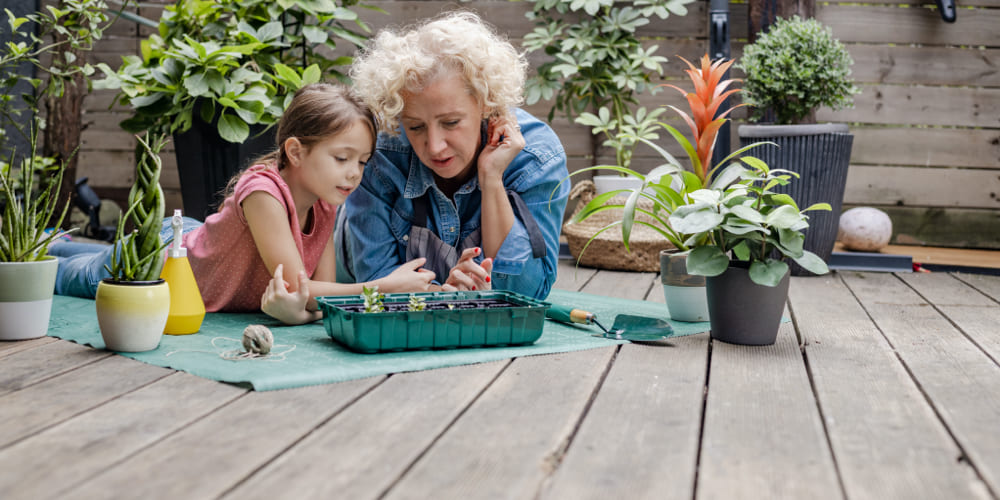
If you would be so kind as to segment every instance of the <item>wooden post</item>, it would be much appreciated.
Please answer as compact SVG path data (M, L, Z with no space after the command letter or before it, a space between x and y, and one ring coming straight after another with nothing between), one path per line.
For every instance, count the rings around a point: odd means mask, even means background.
M766 32L778 17L785 19L797 15L803 18L815 18L815 0L749 0L748 6L749 42L753 43L756 39L758 33Z

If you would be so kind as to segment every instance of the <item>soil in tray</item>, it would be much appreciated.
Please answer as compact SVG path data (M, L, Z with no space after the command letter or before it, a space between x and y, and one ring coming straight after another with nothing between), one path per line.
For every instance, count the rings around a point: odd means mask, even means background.
M499 299L480 299L476 300L426 301L424 311L439 310L446 310L489 309L500 308L523 307L523 305L513 303ZM389 303L384 303L385 312L409 311L409 306L408 302L391 302ZM347 312L364 312L364 305L360 303L339 305L338 307Z

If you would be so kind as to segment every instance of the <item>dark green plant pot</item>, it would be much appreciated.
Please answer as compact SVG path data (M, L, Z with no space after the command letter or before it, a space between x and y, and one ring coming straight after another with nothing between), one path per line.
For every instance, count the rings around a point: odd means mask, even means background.
M775 342L788 292L790 273L786 273L777 286L769 287L757 284L750 279L748 268L741 262L733 262L723 274L706 278L706 292L711 328L711 338L733 344L748 345L770 345Z
M853 138L846 124L827 123L808 125L741 125L738 129L741 147L755 142L768 141L776 143L780 146L764 145L751 150L746 153L765 161L770 167L789 170L798 173L801 177L792 179L788 185L775 187L774 191L788 194L794 198L801 210L815 203L830 203L832 211L811 211L807 213L809 217L809 227L805 232L804 248L816 254L825 261L829 260L837 236L853 142ZM797 276L813 274L793 262L789 262L792 274Z

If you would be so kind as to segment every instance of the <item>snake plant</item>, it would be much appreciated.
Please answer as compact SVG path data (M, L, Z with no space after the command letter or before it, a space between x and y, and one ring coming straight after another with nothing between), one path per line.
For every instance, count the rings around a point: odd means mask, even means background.
M145 137L137 136L138 142L136 149L136 178L128 197L129 209L119 220L116 231L116 244L112 253L111 264L104 266L116 281L154 281L159 279L163 264L162 252L168 244L161 241L160 234L164 212L164 196L159 181L162 164L159 154L166 143L166 135L146 132ZM127 237L123 230L130 220L135 227Z

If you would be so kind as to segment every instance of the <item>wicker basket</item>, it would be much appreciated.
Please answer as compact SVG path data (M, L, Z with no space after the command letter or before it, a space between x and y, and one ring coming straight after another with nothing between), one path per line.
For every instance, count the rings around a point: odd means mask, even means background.
M616 226L598 235L587 247L581 258L581 252L595 233L610 223L621 220L623 211L619 209L610 209L592 215L584 221L564 224L562 230L567 239L570 252L581 266L615 270L656 272L660 270L660 250L675 248L662 235L650 228L639 224L633 225L630 241L630 251L626 251L622 238L620 226ZM570 199L576 199L577 203L574 216L597 194L593 181L585 180L575 185L570 194ZM641 198L638 205L645 210L652 211L653 205L651 201ZM636 212L636 220L651 222L649 216ZM611 204L624 204L625 198L613 198Z

